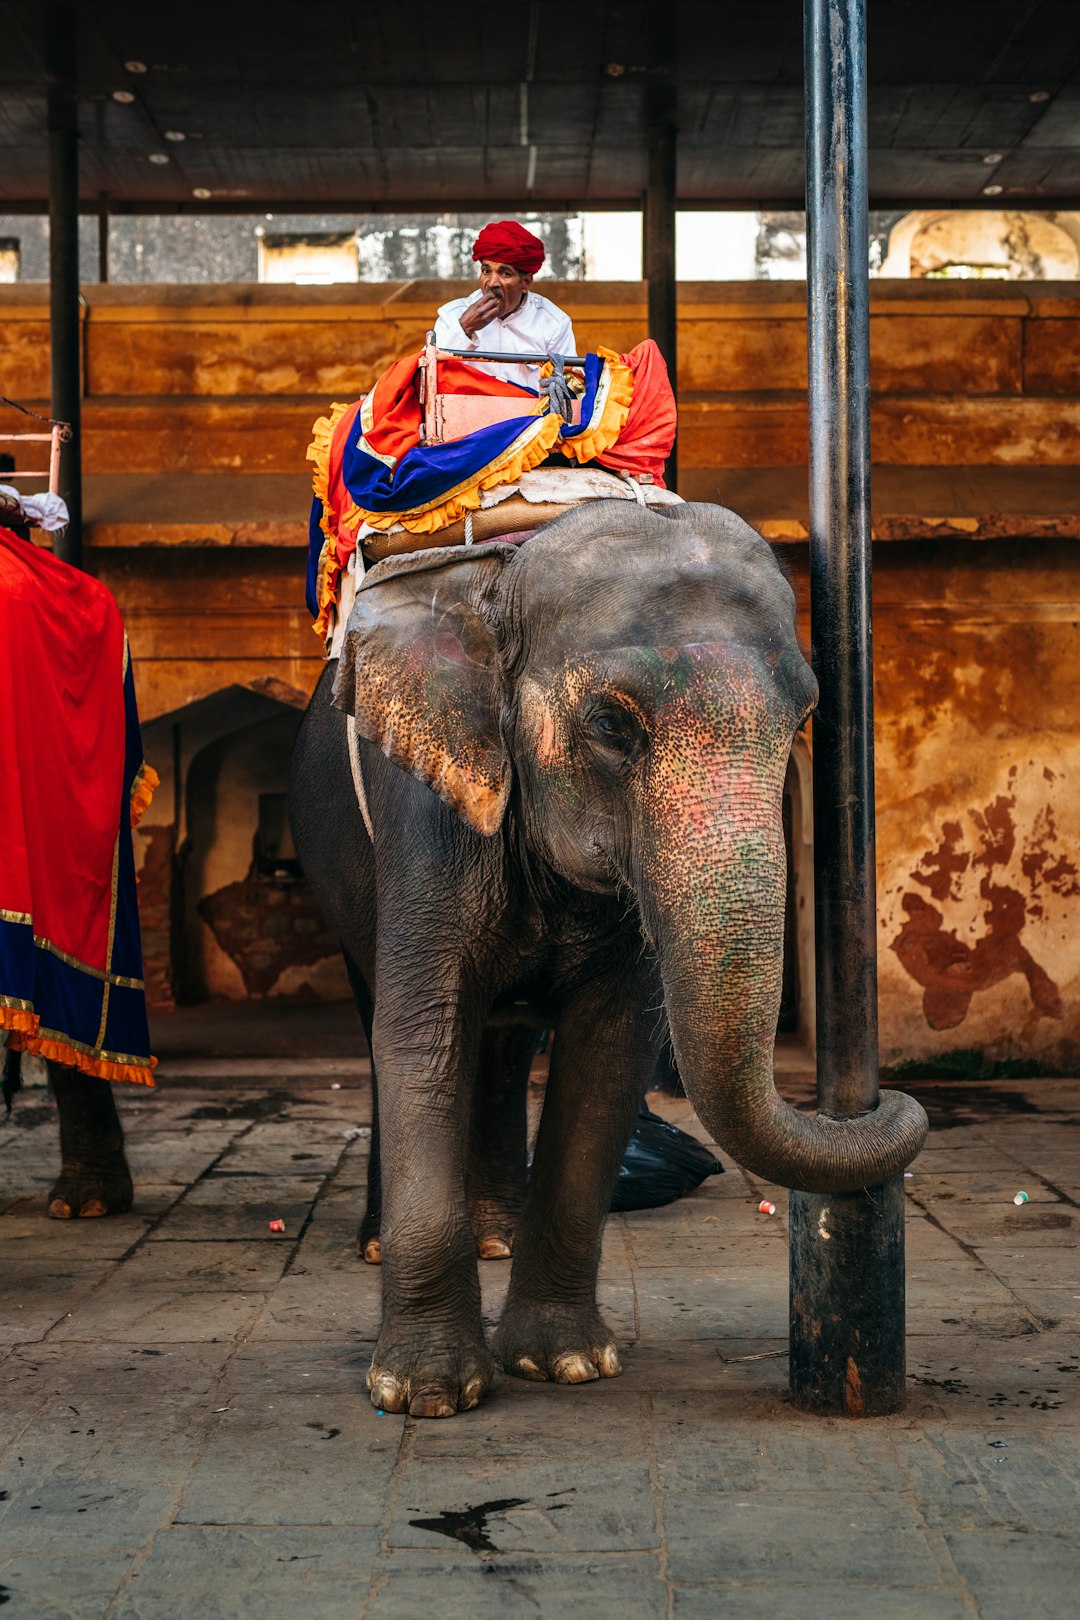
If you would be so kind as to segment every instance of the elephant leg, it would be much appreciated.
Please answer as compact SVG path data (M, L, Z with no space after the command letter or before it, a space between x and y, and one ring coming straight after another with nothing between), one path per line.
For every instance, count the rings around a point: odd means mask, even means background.
M477 1255L485 1260L510 1258L517 1228L522 1213L527 1182L527 1098L528 1078L537 1038L536 1029L518 1026L488 1028L484 1035L477 1082L474 1089L468 1145L467 1191Z
M367 1382L373 1404L382 1410L419 1417L444 1417L479 1404L496 1370L482 1332L478 1271L465 1185L468 1113L481 1042L483 1010L468 1006L470 998L461 982L433 993L431 966L423 983L397 964L397 973L379 970L380 995L374 1019L374 1055L379 1074L380 1151L382 1170L382 1323Z
M358 1255L366 1264L381 1264L380 1232L382 1215L382 1202L378 1083L373 1053L373 1000L365 978L347 953L346 966L351 988L367 1041L371 1072L371 1131L368 1156L365 1212L357 1231L356 1241Z
M128 1211L133 1203L133 1185L125 1154L122 1128L116 1107L113 1087L108 1081L88 1076L71 1068L50 1062L48 1068L59 1114L62 1164L60 1175L49 1195L48 1213L52 1218L66 1220L75 1216L92 1217Z
M612 986L578 997L560 1016L524 1215L519 1232L507 1302L493 1342L497 1358L506 1371L531 1379L577 1384L621 1371L615 1340L600 1315L595 1296L602 1231L621 1158L654 1060L642 995Z
M371 1064L371 1102L372 1114L367 1173L366 1207L356 1237L358 1255L365 1263L375 1265L381 1264L382 1189L379 1114L379 1086L373 1058Z

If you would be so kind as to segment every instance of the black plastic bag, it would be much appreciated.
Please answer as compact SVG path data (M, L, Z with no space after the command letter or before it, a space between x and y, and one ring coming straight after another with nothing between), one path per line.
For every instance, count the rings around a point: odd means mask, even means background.
M657 1116L643 1103L640 1109L619 1169L610 1207L613 1212L659 1207L675 1201L696 1189L708 1176L722 1172L723 1167L708 1148L686 1133Z

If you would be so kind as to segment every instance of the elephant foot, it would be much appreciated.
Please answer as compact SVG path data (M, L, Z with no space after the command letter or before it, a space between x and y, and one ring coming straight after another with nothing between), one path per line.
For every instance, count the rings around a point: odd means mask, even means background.
M120 1165L107 1171L95 1171L76 1166L64 1166L59 1178L49 1193L48 1214L52 1219L67 1220L77 1217L93 1218L130 1211L133 1203L133 1186L126 1162L121 1160Z
M364 1218L357 1231L356 1244L358 1257L365 1263L371 1265L381 1265L382 1255L378 1217L368 1213Z
M481 1260L498 1260L512 1258L515 1236L520 1212L488 1200L473 1206L472 1223L476 1253Z
M622 1370L616 1343L595 1309L581 1310L558 1305L530 1304L519 1307L508 1306L494 1337L494 1351L499 1364L510 1374L531 1380L576 1384L619 1375Z
M489 1389L496 1371L494 1361L483 1342L469 1344L459 1343L445 1349L428 1345L418 1348L415 1344L387 1342L381 1336L366 1380L372 1403L379 1411L405 1413L414 1418L444 1418L477 1406Z

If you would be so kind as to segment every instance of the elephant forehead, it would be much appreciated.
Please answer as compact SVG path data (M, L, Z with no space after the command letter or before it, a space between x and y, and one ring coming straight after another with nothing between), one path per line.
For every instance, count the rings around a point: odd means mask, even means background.
M687 643L677 647L615 648L580 656L568 655L561 668L549 672L546 679L528 683L538 696L543 692L548 709L576 708L593 696L610 693L637 709L645 704L657 719L676 715L726 723L738 716L797 707L803 711L817 694L812 674L796 645L783 648L748 646L733 641Z

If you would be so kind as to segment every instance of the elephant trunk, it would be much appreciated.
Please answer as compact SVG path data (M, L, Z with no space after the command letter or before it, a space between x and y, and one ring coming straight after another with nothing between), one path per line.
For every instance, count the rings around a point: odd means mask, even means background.
M799 1113L776 1093L773 1075L773 1051L781 996L786 865L781 807L787 746L720 753L687 765L653 783L646 848L654 852L639 874L641 907L658 949L670 1030L681 1077L697 1113L718 1144L746 1168L779 1185L810 1192L846 1192L881 1183L900 1173L921 1148L928 1128L925 1113L917 1101L898 1092L883 1093L878 1106L868 1114L843 1120Z

